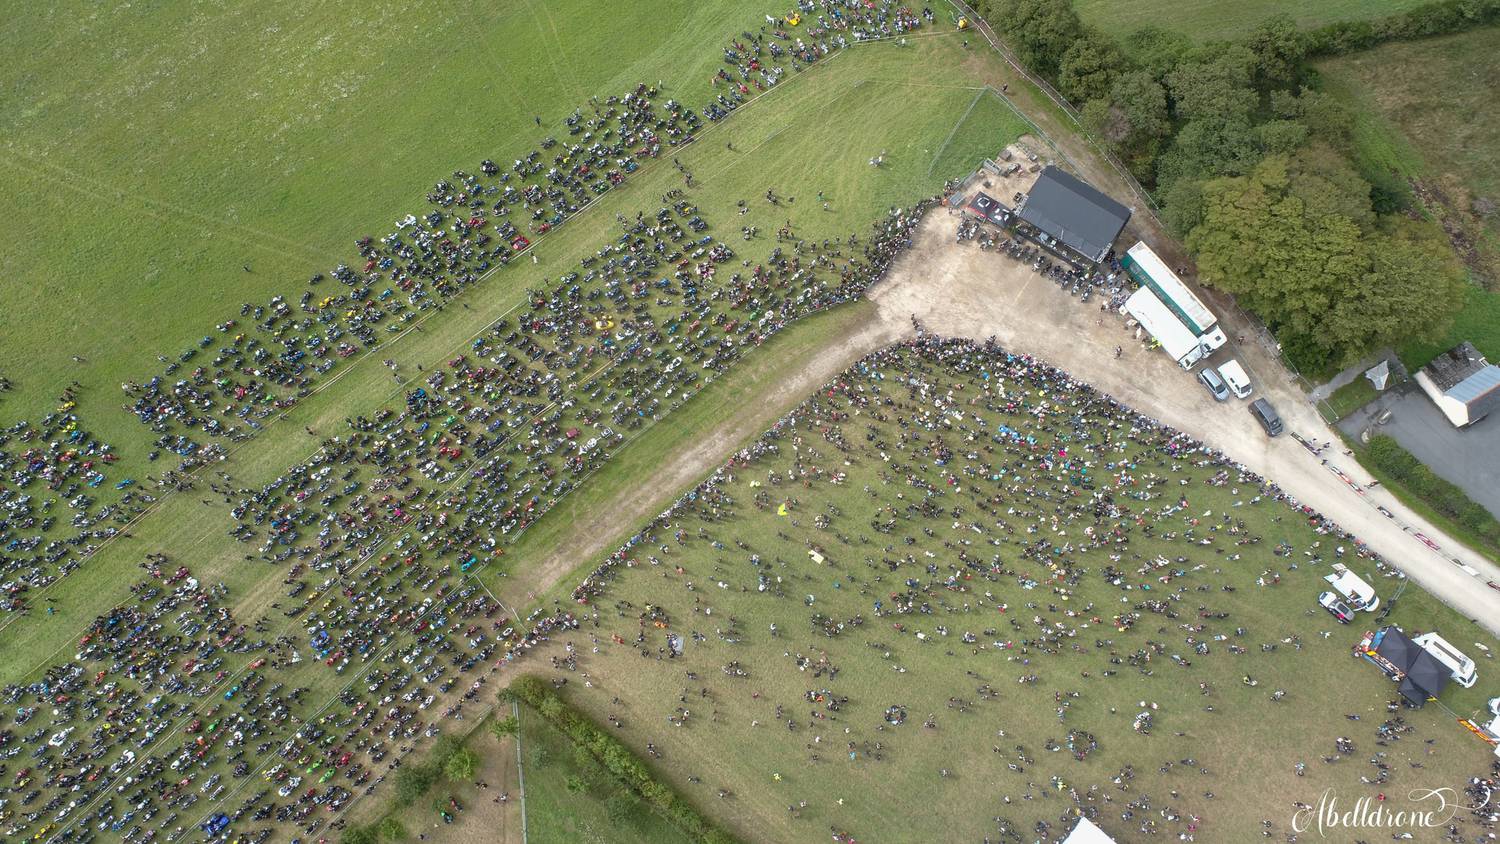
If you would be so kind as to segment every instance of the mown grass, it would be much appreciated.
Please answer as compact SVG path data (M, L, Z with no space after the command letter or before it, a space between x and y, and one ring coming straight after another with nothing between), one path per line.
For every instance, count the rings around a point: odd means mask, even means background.
M635 564L589 607L582 632L567 636L579 657L578 673L563 672L568 700L601 721L611 714L625 723L617 735L638 751L652 741L677 789L701 801L725 787L736 797L716 804L730 828L761 840L803 840L832 826L864 839L893 829L892 840L974 839L995 834L998 815L1028 830L1038 820L1055 821L1066 805L1051 777L1081 792L1110 783L1127 764L1134 768L1130 794L1201 816L1200 836L1235 841L1267 819L1286 830L1293 801L1310 801L1326 787L1361 796L1372 769L1355 759L1324 765L1335 735L1353 736L1364 753L1395 689L1374 667L1349 653L1362 631L1387 623L1441 632L1480 661L1482 678L1494 669L1474 641L1494 651L1500 643L1420 589L1346 556L1388 602L1389 618L1365 615L1341 627L1314 604L1330 559L1346 541L1314 533L1293 510L1244 488L1204 486L1207 469L1131 452L1133 472L1166 476L1165 499L1129 505L1143 514L1186 497L1182 511L1160 522L1154 536L1133 533L1128 547L1072 552L1089 571L1060 591L1044 564L1020 552L1041 539L1077 541L1076 524L1059 536L1045 525L1053 504L1043 505L1037 534L1024 530L1037 516L1005 515L1039 506L1011 490L1061 480L1031 463L996 457L1010 470L1002 484L966 475L961 495L948 487L931 519L914 512L923 495L903 480L917 468L885 463L866 437L869 413L843 426L850 451L832 451L817 424L784 433L780 454L737 469L725 488L734 504L709 519L686 512L633 553ZM1403 715L1417 734L1387 748L1392 795L1425 781L1453 786L1487 765L1488 749L1454 724L1448 711L1433 705ZM968 499L1000 495L999 514L1016 529L1012 539L992 548L963 525L976 516ZM1182 534L1216 522L1223 512L1241 520L1261 544L1235 547L1221 531L1206 547ZM1145 600L1174 596L1177 617L1149 613L1129 632L1116 629L1110 618ZM942 588L959 552L1017 571L988 581L977 571ZM1441 699L1459 717L1483 712L1484 683L1468 690L1450 686ZM1070 728L1096 735L1100 749L1083 762L1045 747L1063 743ZM1135 573L1141 562L1160 555L1188 571L1167 585ZM918 598L928 609L890 614L909 577L933 585ZM1098 573L1118 551L1132 592L1104 584ZM848 472L842 483L786 475L795 457L801 466ZM1045 622L1075 629L1053 652L1034 643ZM825 689L850 700L837 714L806 701L805 693ZM1130 728L1143 700L1155 705L1156 729L1147 737ZM1117 805L1100 819L1106 830L1131 840ZM1163 647L1140 668L1118 661L1149 643ZM896 463L920 457L892 452L894 418L876 435ZM900 520L891 534L874 533L866 524L886 512ZM907 724L885 726L881 714L892 704L907 708ZM665 610L667 630L639 620L648 604ZM963 434L910 425L920 443ZM684 655L664 657L665 633L683 637ZM830 660L834 677L798 665L801 658ZM813 615L849 625L828 636ZM1194 655L1187 636L1210 642L1210 654ZM692 713L686 727L665 722L684 707ZM994 701L976 700L981 683L994 687ZM822 565L808 559L809 542L824 550ZM1021 573L1043 581L1032 590L1018 583ZM1305 779L1290 775L1297 760L1309 765ZM778 515L777 502L795 501L790 515ZM1283 540L1292 547L1285 557L1270 553ZM1175 665L1170 654L1186 655L1192 667ZM732 661L749 676L725 676ZM943 463L957 473L964 459Z
M306 5L278 1L210 9L192 4L50 4L15 18L0 35L0 209L7 219L6 249L0 251L0 309L6 316L0 371L18 384L0 407L6 419L44 413L69 380L83 382L79 405L87 423L121 447L139 441L135 420L119 412L119 383L157 371L156 354L172 356L237 312L240 302L299 295L307 278L351 257L355 238L388 232L397 216L418 208L431 183L488 158L507 164L549 134L566 137L561 121L590 97L623 94L639 82L666 82L667 95L696 106L706 95L722 42L759 19L759 12L725 0L601 6L584 0L475 7L443 0ZM122 447L121 472L143 472L143 449Z
M691 840L612 777L601 764L529 706L520 706L522 762L526 783L526 811L528 840L543 844L573 842L664 844L686 844ZM609 801L613 799L617 805L612 815Z
M1332 392L1326 401L1335 415L1334 421L1342 419L1375 399L1380 394L1369 381L1361 375L1354 380Z
M1110 2L1106 0L1074 0L1074 5L1085 22L1115 34L1122 35L1147 26L1154 26L1187 34L1197 40L1231 39L1246 34L1267 18L1280 13L1290 14L1302 28L1310 28L1337 21L1373 18L1404 11L1422 4L1423 0L1331 0L1319 3L1307 3L1296 0L1250 0L1229 4L1221 0L1189 0L1185 3L1166 0L1139 0L1130 3Z

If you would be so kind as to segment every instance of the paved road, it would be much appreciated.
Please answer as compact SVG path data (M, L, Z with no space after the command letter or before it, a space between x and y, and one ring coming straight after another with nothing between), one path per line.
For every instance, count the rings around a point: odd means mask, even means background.
M1465 429L1456 429L1414 382L1408 382L1393 389L1339 422L1339 429L1356 438L1386 410L1392 411L1389 419L1375 428L1376 432L1391 436L1440 476L1459 486L1473 499L1494 514L1500 517L1500 416L1491 416Z

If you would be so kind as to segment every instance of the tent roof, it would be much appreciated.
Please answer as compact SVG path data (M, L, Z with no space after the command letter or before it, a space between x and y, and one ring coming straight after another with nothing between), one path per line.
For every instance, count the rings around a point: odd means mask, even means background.
M1417 655L1425 652L1400 630L1395 628L1387 628L1375 652L1405 673Z
M1472 409L1479 404L1491 404L1500 393L1500 365L1490 364L1478 370L1448 390L1447 395Z
M1080 816L1077 823L1061 844L1116 844L1114 840L1088 819Z
M1042 232L1096 263L1102 260L1131 216L1130 210L1081 180L1053 166L1043 168L1019 212L1019 216Z
M1420 650L1407 671L1405 677L1434 698L1440 693L1452 675L1452 670L1446 666L1425 650Z
M1398 690L1406 700L1416 707L1420 707L1424 705L1428 696L1426 692L1420 688L1408 677L1402 680L1399 685Z

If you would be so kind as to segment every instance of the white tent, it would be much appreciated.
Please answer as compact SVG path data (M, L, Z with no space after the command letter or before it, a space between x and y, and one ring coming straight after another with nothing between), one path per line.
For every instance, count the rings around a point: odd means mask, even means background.
M1114 840L1088 819L1080 817L1078 823L1062 842L1062 844L1117 844Z

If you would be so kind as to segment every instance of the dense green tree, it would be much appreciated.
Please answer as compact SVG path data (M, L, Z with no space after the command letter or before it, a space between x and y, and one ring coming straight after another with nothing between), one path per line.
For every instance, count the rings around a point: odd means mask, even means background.
M1204 184L1202 180L1188 178L1178 180L1167 190L1162 193L1163 219L1171 233L1180 239L1184 237L1202 222L1204 211Z
M1090 28L1069 47L1060 60L1057 89L1069 100L1076 103L1107 96L1116 80L1128 67L1127 60L1112 37L1096 29Z
M1200 50L1194 58L1186 59L1166 76L1175 114L1184 121L1214 119L1229 121L1246 119L1257 106L1259 97L1252 85L1252 74L1255 63L1255 56L1243 45L1218 45L1213 49Z
M1274 118L1297 121L1307 127L1309 137L1341 147L1348 139L1352 126L1352 116L1348 109L1333 96L1310 88L1304 88L1297 92L1278 90L1272 91L1268 99L1269 111Z
M1238 175L1248 172L1260 158L1259 146L1249 119L1244 117L1228 119L1208 118L1189 122L1180 129L1158 163L1157 186L1166 192L1181 179L1204 179L1227 175Z
M1340 152L1325 144L1313 143L1300 148L1288 161L1288 172L1291 192L1303 201L1309 214L1315 216L1335 214L1344 216L1359 226L1362 232L1369 233L1377 221L1371 204L1370 185Z
M1433 339L1442 335L1465 300L1464 275L1441 230L1434 224L1397 215L1382 217L1377 231L1367 239L1371 269L1339 297L1328 325L1333 348L1350 350L1349 358L1366 349L1387 345L1412 338Z
M1254 56L1254 83L1263 90L1289 87L1296 80L1305 52L1305 42L1299 29L1291 16L1284 13L1267 18L1244 41Z
M1462 277L1440 234L1428 224L1390 217L1367 231L1345 212L1369 215L1368 187L1362 210L1358 203L1359 188L1329 159L1313 154L1303 157L1272 156L1259 164L1248 175L1215 179L1204 184L1201 220L1186 238L1204 282L1237 295L1241 301L1273 325L1304 361L1319 357L1342 364L1377 345L1441 330L1462 299ZM1307 184L1322 179L1323 191L1313 191ZM1344 192L1342 197L1324 198L1326 192Z
M1001 31L1008 45L1030 69L1050 79L1055 79L1063 56L1083 34L1083 25L1069 0L990 0L986 17L993 27Z
M1298 121L1280 119L1267 121L1254 126L1254 133L1258 147L1264 154L1271 155L1291 154L1304 143L1308 135L1307 127Z
M1203 221L1188 235L1187 245L1196 254L1200 275L1208 284L1238 295L1244 303L1264 317L1299 334L1316 334L1320 321L1334 304L1334 292L1350 285L1353 278L1364 271L1359 228L1345 217L1308 217L1304 203L1291 192L1287 158L1279 156L1264 160L1250 175L1215 179L1204 185Z
M1124 35L1122 42L1125 52L1130 58L1134 65L1150 74L1157 81L1164 82L1167 76L1193 47L1192 39L1185 34L1174 30L1168 30L1153 26L1147 26Z

